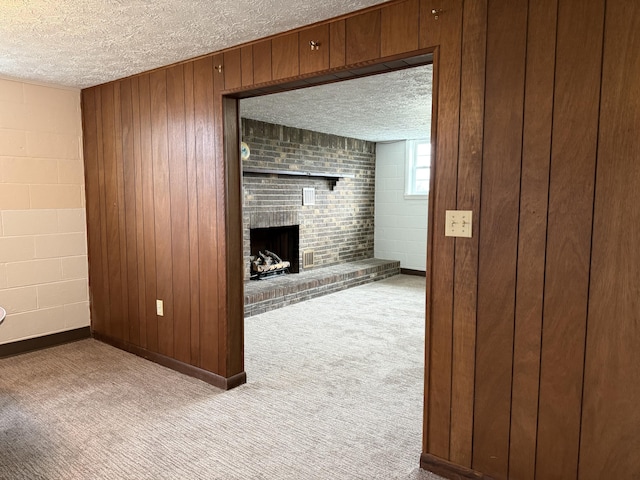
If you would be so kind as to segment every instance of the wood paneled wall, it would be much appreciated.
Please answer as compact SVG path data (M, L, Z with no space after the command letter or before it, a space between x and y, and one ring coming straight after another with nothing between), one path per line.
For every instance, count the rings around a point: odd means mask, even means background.
M621 0L402 0L170 67L83 91L83 99L92 325L95 334L125 348L228 387L243 382L241 267L240 208L236 95L264 92L292 82L342 76L348 70L434 52L435 162L430 207L423 466L452 478L541 479L640 478L639 435L640 368L638 286L640 279L640 207L633 194L639 190L640 116L636 98L640 98L640 6ZM473 239L444 237L444 210L457 208L474 211ZM155 298L165 301L165 317L155 315ZM321 43L320 51L309 51L310 40Z

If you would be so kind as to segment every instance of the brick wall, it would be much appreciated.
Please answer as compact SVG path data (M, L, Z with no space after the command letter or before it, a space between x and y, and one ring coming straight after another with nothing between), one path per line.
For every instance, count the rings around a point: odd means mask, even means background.
M300 231L299 259L301 270L373 257L374 229L375 143L266 123L253 120L242 119L242 137L251 149L250 158L243 162L243 167L353 175L353 178L332 179L268 174L245 173L243 178L244 198L243 214L244 234L245 278L249 276L249 242L250 228L262 228L266 226L282 226L299 224ZM315 187L316 195L316 205L302 206L302 189ZM305 266L302 257L304 251L314 250L314 267Z

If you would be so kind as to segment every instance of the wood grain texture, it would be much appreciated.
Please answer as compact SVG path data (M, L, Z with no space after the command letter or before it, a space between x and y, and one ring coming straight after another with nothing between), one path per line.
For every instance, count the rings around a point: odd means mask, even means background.
M242 71L241 50L239 48L224 52L223 59L223 68L225 85L225 89L234 89L242 86Z
M299 54L299 37L297 32L273 38L272 43L272 80L278 80L298 76L300 63Z
M542 324L549 174L555 62L555 56L548 53L555 50L555 35L549 35L549 31L555 31L557 8L557 0L545 0L529 4L524 117L518 255L518 262L515 319L509 476L513 478L533 480L535 476L535 463L538 410L538 395Z
M218 309L217 300L218 296L217 273L217 225L216 221L217 203L215 193L214 119L213 62L211 58L204 58L194 62L194 98L200 99L195 104L195 156L198 199L198 253L200 265L199 274L200 292L207 292L200 295L199 317L200 367L214 372L218 371Z
M302 75L329 69L329 55L330 51L329 36L329 25L325 24L300 31L299 36L299 45L300 73ZM318 50L312 50L309 42L316 42L319 46Z
M253 47L249 45L241 48L241 85L245 87L253 85L254 81L253 70Z
M330 68L336 68L344 66L346 62L346 20L339 20L329 23L330 37Z
M573 478L577 476L589 277L599 103L604 6L604 0L585 2L571 0L559 3L558 16L554 105L544 301L543 336L542 340L536 478L555 479ZM589 50L590 56L581 55Z
M378 58L380 57L381 37L381 15L380 10L369 11L346 19L346 64L354 64Z
M171 247L173 306L173 358L184 363L190 362L191 334L191 315L189 247L189 211L186 154L186 139L185 82L183 65L177 65L167 70L167 107L169 143L168 155L170 186L169 192L171 224Z
M522 140L527 11L527 1L501 0L490 2L488 7L484 142L482 173L482 194L480 215L479 242L476 371L473 443L473 469L497 478L507 478L508 472L514 319Z
M261 42L260 42L253 45L253 50L252 54L253 62L253 75L254 83L257 84L267 82L272 80L272 45L271 40L266 40Z
M640 309L638 291L640 283L640 252L640 209L637 202L637 193L640 189L640 170L637 163L640 153L640 112L637 107L640 90L640 36L640 4L616 0L609 0L606 4L606 22L604 30L604 53L593 237L587 336L584 393L579 464L579 479L586 480L609 478L640 478L640 412L637 407L640 396L640 350L637 345L640 334Z
M436 10L443 10L443 0L420 0L419 11L419 48L431 48L440 45L441 28L440 15L437 20L431 11Z
M132 89L133 79L126 79L121 82L120 87L122 146L123 181L124 195L123 210L126 215L124 235L120 236L125 240L126 262L124 271L127 277L127 287L128 329L126 337L127 341L139 345L140 337L140 327L138 283L136 196L136 172L134 139L135 135Z
M447 25L447 37L443 39L438 58L439 63L436 68L438 92L436 117L435 156L432 169L435 178L430 198L433 207L431 271L432 282L430 287L427 325L430 337L427 349L429 374L429 384L425 384L428 408L425 415L426 446L429 453L445 459L449 459L451 397L453 297L454 243L453 238L444 236L445 211L455 209L459 126L460 84L460 65L462 26L462 0L450 2L450 14L443 20Z
M469 239L455 239L455 267L453 321L453 338L450 461L470 469L472 461L473 416L474 405L477 289L478 266L478 233ZM484 102L485 59L486 55L486 26L487 0L480 0L464 8L463 20L461 90L460 111L465 113L460 118L459 152L457 182L457 209L475 212L471 231L478 232L481 191Z
M419 0L406 0L402 2L389 5L381 9L381 56L384 57L412 51L418 49L419 41Z

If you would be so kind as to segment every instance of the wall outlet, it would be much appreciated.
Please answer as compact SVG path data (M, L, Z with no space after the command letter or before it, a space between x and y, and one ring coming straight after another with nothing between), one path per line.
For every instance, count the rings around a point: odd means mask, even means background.
M161 300L156 300L156 306L157 316L163 316L164 314L163 305L163 301Z
M446 210L445 231L445 236L454 237L459 237L472 238L472 211L462 210Z

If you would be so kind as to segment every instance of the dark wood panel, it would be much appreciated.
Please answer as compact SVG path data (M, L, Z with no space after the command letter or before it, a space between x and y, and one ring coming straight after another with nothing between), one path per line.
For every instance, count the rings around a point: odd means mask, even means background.
M102 222L98 158L98 151L102 146L98 143L97 122L97 115L98 109L96 99L97 88L83 90L82 95L83 127L83 150L85 169L86 204L87 224L88 256L90 262L89 277L89 286L91 294L91 328L103 332L109 319L106 310L106 299L108 295L108 285L103 284L104 276L104 258L102 254L102 237L101 226Z
M171 247L172 241L170 188L168 123L167 110L167 70L160 70L150 73L152 154L154 191L155 235L157 292L157 299L163 301L164 307L164 315L158 317L158 352L171 357L174 353L173 296Z
M223 69L225 84L225 89L232 89L240 87L242 84L242 75L241 50L238 48L236 49L225 52L223 56Z
M144 236L144 210L143 191L144 185L142 177L142 143L140 97L139 80L138 76L131 79L132 85L132 99L134 142L135 176L135 202L137 265L137 269L138 287L137 291L138 305L138 310L139 340L136 344L145 349L147 345L147 315L145 258L146 254L144 246L145 239Z
M421 468L447 479L454 480L492 480L488 477L479 472L476 472L468 468L435 456L429 454L423 453L420 459L420 464Z
M185 65L184 71L185 83L185 127L188 206L189 252L190 292L191 296L190 303L190 330L191 334L190 353L190 363L196 366L200 366L200 294L199 281L198 218L197 171L196 159L195 130L195 108L196 100L194 96L194 63L190 62Z
M541 345L548 192L554 81L555 56L548 53L555 51L555 35L548 34L555 31L557 6L557 0L543 0L529 5L524 116L517 282L515 316L514 352L509 473L510 478L533 480L535 475L535 454L536 450L540 353Z
M507 478L508 472L514 316L518 235L519 196L521 165L527 13L527 0L497 0L489 3L488 7L484 142L482 172L482 190L479 246L476 371L473 442L473 469L497 478Z
M369 11L346 19L346 64L350 65L374 59L380 58L381 38L381 15L380 10Z
M435 10L437 12L443 10L443 0L420 0L419 13L419 49L435 47L440 44L441 28L442 23L440 20L445 12L441 12L437 14L431 13Z
M167 104L168 126L168 152L170 187L169 196L170 203L171 235L172 286L173 294L173 358L187 364L191 358L191 326L190 315L191 299L190 295L189 228L189 211L186 154L186 126L184 65L177 65L167 70Z
M381 11L381 56L385 57L411 51L418 49L419 41L419 0L406 0L405 1L384 7Z
M261 42L260 42L253 45L253 77L256 84L267 82L272 80L272 47L271 40L266 40Z
M300 63L299 54L299 37L297 32L277 37L272 40L272 80L278 80L293 77L299 75L299 67Z
M254 81L253 68L253 46L246 46L241 48L241 82L243 87L253 85Z
M218 207L215 194L215 168L214 121L213 64L212 57L197 60L194 64L194 98L200 99L195 104L194 118L195 122L195 157L197 184L198 226L199 272L200 298L199 315L200 367L214 372L218 372L218 319L217 300L218 296L217 273L217 231L216 216Z
M585 2L577 0L559 2L558 15L554 104L545 280L536 471L536 478L553 479L575 478L577 474L587 309L598 119L604 8L604 0Z
M122 154L124 193L123 209L126 215L125 220L124 238L127 263L124 272L126 272L128 293L127 298L128 320L128 328L126 339L129 343L139 344L140 338L140 328L138 282L136 197L136 167L135 162L133 108L132 87L133 79L125 79L120 84L120 89L122 144Z
M308 74L314 72L318 72L329 68L329 54L330 50L329 37L329 25L325 24L312 28L303 30L299 32L299 47L300 69L300 74ZM318 49L311 50L311 41L319 45Z
M486 51L486 28L487 0L478 0L465 8L463 16L462 57L467 61L462 64L460 110L465 113L460 118L457 201L457 209L474 211L472 230L475 234L470 239L460 238L455 240L455 268L453 322L453 339L450 461L470 469L472 460L473 416L475 377L476 319L478 264L478 235L482 165L485 63Z
M450 3L450 14L447 18L447 38L434 65L434 76L437 81L435 155L432 171L435 177L430 197L433 204L432 247L428 260L431 270L429 274L427 324L429 335L426 364L429 371L429 377L425 384L425 395L429 399L425 419L426 443L428 452L442 458L449 459L450 436L452 347L454 239L444 235L446 210L455 209L459 126L461 35L462 21L462 0L457 0Z
M146 283L145 287L146 307L146 314L144 325L146 332L146 347L149 351L158 352L158 318L156 314L157 285L156 272L155 216L154 192L151 127L151 106L150 75L139 76L140 108L140 121L141 137L140 135L142 182L143 192L142 196L143 204L144 228L145 275Z
M336 68L344 66L346 63L346 24L345 19L329 23L330 37L330 68Z
M640 209L636 198L640 187L640 172L637 161L640 156L640 114L637 103L640 93L640 35L640 5L636 2L609 0L606 4L606 22L604 32L604 53L593 238L583 407L578 477L582 480L640 478L640 411L637 406L640 395L640 350L637 345L640 334L640 310L638 300L638 286L640 282Z
M120 226L118 180L118 175L116 135L116 111L115 106L116 100L115 91L120 85L112 83L101 86L102 114L103 156L104 179L105 217L104 227L106 231L106 253L109 281L109 299L111 320L108 325L107 331L112 335L119 338L123 338L125 330L124 319L124 304L122 294L122 271L120 243Z

